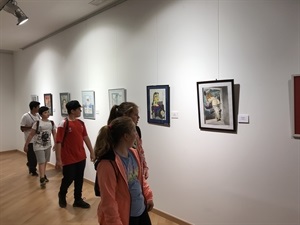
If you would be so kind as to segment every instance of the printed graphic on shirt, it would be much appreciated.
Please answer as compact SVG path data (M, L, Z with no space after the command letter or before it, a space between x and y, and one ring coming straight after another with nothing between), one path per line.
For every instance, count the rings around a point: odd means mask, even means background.
M47 148L51 146L51 141L52 125L50 121L46 122L42 121L40 121L34 144L34 150L42 150Z

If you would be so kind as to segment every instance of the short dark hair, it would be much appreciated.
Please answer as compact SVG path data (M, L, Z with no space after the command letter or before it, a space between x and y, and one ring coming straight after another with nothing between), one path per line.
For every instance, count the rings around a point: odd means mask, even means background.
M76 100L71 100L73 101L69 101L66 105L66 109L67 107L68 114L71 114L71 110L75 110L79 108L81 108L81 107L80 103Z
M35 101L31 101L29 104L30 111L31 110L34 108L39 106L40 104L40 102Z
M42 116L43 112L47 111L50 109L48 107L44 106L43 106L39 108L39 115Z

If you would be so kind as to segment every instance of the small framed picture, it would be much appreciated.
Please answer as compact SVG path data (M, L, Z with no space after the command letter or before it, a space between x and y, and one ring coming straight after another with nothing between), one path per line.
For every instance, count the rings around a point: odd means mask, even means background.
M46 93L48 94L44 94L44 105L49 108L49 113L52 117L53 115L53 107L52 94L50 93Z
M83 118L88 119L95 119L95 91L82 91L82 104Z
M38 95L31 95L31 101L37 101L38 103L39 100Z
M148 123L161 125L166 126L170 126L170 99L169 94L170 90L169 85L156 85L154 86L147 86L147 115Z
M118 89L110 89L108 90L109 98L109 110L115 105L120 105L121 103L126 101L126 89L122 88Z
M197 82L198 113L199 117L199 125L200 129L209 130L214 130L235 131L236 127L235 123L234 100L234 80L221 80L213 81Z
M66 106L66 105L70 100L70 93L64 92L66 93L60 93L60 99L61 115L64 116L68 116L68 112Z

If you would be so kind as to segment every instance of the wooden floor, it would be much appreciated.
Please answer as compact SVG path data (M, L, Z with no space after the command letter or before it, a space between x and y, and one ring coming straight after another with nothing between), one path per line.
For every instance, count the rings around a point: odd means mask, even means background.
M70 186L67 196L67 207L63 209L59 207L57 194L60 186L61 178L61 172L55 170L53 166L48 166L47 171L47 176L50 181L47 185L46 189L41 189L39 185L39 178L30 176L26 164L26 155L18 151L0 152L0 225L97 225L97 209L100 199L94 195L93 185L88 182L84 182L83 193L83 198L91 205L90 209L73 208L73 185ZM151 220L153 225L179 225L170 221L154 213L150 213Z

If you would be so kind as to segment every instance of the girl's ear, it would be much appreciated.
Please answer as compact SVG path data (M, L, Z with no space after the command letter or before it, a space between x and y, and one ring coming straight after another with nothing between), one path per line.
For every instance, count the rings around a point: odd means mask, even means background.
M123 136L126 141L128 137L128 134L126 132Z

